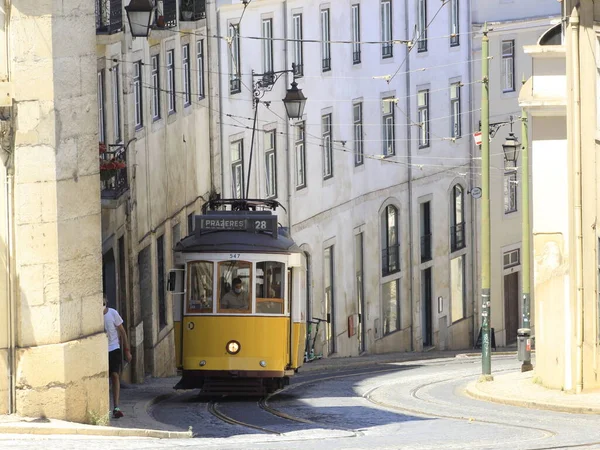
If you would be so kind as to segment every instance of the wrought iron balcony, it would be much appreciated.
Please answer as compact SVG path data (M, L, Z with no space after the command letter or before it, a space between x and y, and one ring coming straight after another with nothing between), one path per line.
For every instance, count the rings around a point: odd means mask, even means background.
M96 24L96 30L97 34L113 34L122 31L123 27L123 4L122 0L95 0Z
M206 18L206 0L181 0L180 7L180 20L185 21L195 21Z
M459 250L466 246L465 239L465 223L461 222L450 228L451 240L451 252Z
M392 274L400 270L399 263L399 244L395 244L388 247L382 250L382 275L385 276Z
M108 145L108 150L100 154L101 166L100 174L101 182L101 199L117 199L128 190L128 183L126 161L126 149L121 143L114 145ZM111 169L111 163L117 163L116 166L124 166L119 168Z
M172 28L177 26L177 0L158 0L158 7L155 13L155 26L158 28Z
M421 236L421 263L429 261L432 259L432 234L428 234Z

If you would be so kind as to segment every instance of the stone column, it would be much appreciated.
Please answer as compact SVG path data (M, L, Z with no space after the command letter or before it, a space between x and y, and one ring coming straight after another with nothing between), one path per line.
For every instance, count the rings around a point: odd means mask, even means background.
M17 291L17 320L16 397L17 413L26 416L44 416L81 422L94 421L108 412L107 343L103 328L101 272L101 238L96 65L95 2L88 0L13 0L10 29L11 65L15 96L15 216Z

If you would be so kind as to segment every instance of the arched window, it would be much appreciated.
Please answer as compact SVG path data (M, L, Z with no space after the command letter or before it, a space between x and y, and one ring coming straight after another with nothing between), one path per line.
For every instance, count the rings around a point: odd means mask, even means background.
M400 271L399 256L398 220L398 209L394 206L390 205L387 206L382 214L381 220L382 234L382 275L385 276Z
M452 189L451 199L452 205L452 212L450 232L451 244L451 252L459 250L466 246L465 235L464 206L464 191L461 185L457 184Z

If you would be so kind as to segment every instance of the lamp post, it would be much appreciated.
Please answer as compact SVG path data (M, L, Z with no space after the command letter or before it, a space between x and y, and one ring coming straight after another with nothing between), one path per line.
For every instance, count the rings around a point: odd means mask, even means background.
M296 68L292 62L292 69L270 72L262 74L257 74L252 71L253 83L253 98L254 116L251 140L247 184L245 197L249 198L250 179L250 175L252 164L254 138L256 130L258 107L260 100L266 92L271 91L279 78L285 73L292 73L294 77L290 87L287 91L286 95L283 101L288 119L295 120L302 118L303 113L307 98L304 95L301 89L299 89L295 80Z
M154 11L154 6L151 0L131 0L129 4L125 8L130 28L131 33L133 37L148 37L150 31L152 15Z

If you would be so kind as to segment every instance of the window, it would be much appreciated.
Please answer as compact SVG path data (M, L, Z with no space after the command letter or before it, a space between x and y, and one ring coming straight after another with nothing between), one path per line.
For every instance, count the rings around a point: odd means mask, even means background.
M176 112L176 91L175 78L174 55L174 50L170 50L166 52L167 58L167 73L168 95L168 114L172 114Z
M506 170L504 174L504 213L507 214L512 213L517 211L517 187L518 185L516 168L511 168L510 170Z
M277 196L277 187L276 164L276 136L275 131L270 131L265 133L265 152L266 174L266 198L273 198Z
M420 128L419 137L419 148L424 148L429 146L429 90L422 90L418 92L417 98L418 104L418 123Z
M461 112L460 95L460 91L461 83L452 83L450 87L451 121L451 137L456 138L460 138L461 134Z
M104 70L102 70L97 73L97 90L98 112L98 126L99 142L106 143L106 131L105 112L104 107L105 97Z
M364 265L363 250L363 232L354 235L354 258L356 297L358 309L358 329L359 351L362 352L365 350L365 345L363 333L365 320L363 315L365 310L364 285L363 280L363 269Z
M187 313L213 313L213 263L204 261L195 261L188 264L189 281L187 303L186 307Z
M457 184L452 189L452 200L451 235L451 251L453 252L461 249L466 246L465 239L465 233L464 226L465 228L464 213L464 192L463 187Z
M152 93L153 97L152 106L152 113L153 121L159 120L161 118L160 107L160 88L159 65L159 55L155 55L151 57L151 61Z
M321 12L321 37L322 67L322 71L325 72L331 70L331 54L330 31L330 20L329 9L322 9Z
M360 4L356 4L352 6L352 38L353 42L352 46L353 52L353 64L359 64L361 61L361 46L360 39L361 41L360 24Z
M302 29L303 25L302 14L295 14L293 17L293 37L294 41L293 54L293 59L296 77L303 77L303 45L302 41L303 31Z
M235 260L233 261L218 262L218 296L219 300L218 313L252 313L252 262Z
M506 269L516 266L520 265L520 249L517 249L503 253L503 268Z
M305 126L304 122L299 122L295 127L295 150L296 172L296 189L301 189L306 187L306 172L305 149Z
M187 219L187 225L188 235L192 234L192 233L194 230L194 224L195 218L194 220L195 214L196 213L192 212L188 214Z
M422 263L432 260L432 239L431 216L431 201L421 203L420 209L420 229L421 241L420 245L421 251L421 263Z
M466 316L466 294L465 271L465 255L461 255L461 256L451 259L450 263L451 281L451 290L450 294L451 298L451 321L455 322L462 319Z
M230 149L232 169L232 192L234 198L244 198L244 185L243 162L243 140L239 140L232 143Z
M384 336L385 335L392 333L400 329L400 313L399 290L399 280L395 279L382 285L382 291L383 317L384 320L383 329Z
M354 146L355 166L363 165L364 161L363 136L363 122L362 103L355 103L353 106L353 116L354 138Z
M322 120L321 124L322 128L322 136L323 158L323 179L331 178L333 175L333 158L332 135L331 125L332 123L332 114L327 114L322 116Z
M381 220L382 232L381 236L382 240L382 276L386 276L394 273L400 271L399 258L398 216L398 209L394 206L390 205L385 208Z
M134 105L134 114L135 126L136 130L143 128L143 109L142 86L142 61L138 61L134 63L133 68L134 73L133 76Z
M417 27L418 39L417 48L418 52L422 52L427 51L427 21L426 0L418 0L417 11L418 16L417 21Z
M502 86L503 92L511 92L515 91L514 80L514 40L507 40L502 42Z
M256 313L261 314L284 314L285 310L284 305L284 298L285 288L284 284L285 264L278 262L256 262L256 283L255 287L256 297Z
M272 73L274 70L273 56L272 23L272 19L264 19L262 22L262 47L263 69L263 73Z
M120 86L119 81L119 64L113 66L111 70L112 78L111 76L112 83L111 90L112 88L113 104L113 126L114 138L115 142L121 142L122 138L121 131L121 122L120 101L120 97L119 90Z
M450 46L458 46L459 44L460 25L459 24L459 0L450 0Z
M381 3L381 39L382 43L381 48L381 52L382 58L388 58L393 56L392 31L392 23L391 4L391 0L383 0Z
M197 71L197 95L199 101L205 98L204 81L204 40L199 40L196 44Z
M164 248L164 234L163 236L158 237L156 242L157 248L157 267L158 273L157 279L158 287L157 285L158 295L158 307L159 325L161 329L165 327L167 323L166 312L166 296L165 273Z
M334 269L334 247L330 246L324 250L324 287L325 293L326 321L326 337L328 345L328 353L332 354L336 352L336 343L335 310Z
M191 85L190 62L190 48L189 44L182 45L182 63L184 98L184 107L191 106Z
M239 24L230 24L228 30L228 35L231 40L231 43L229 47L230 57L230 93L233 94L241 92L241 73L240 64L241 66L240 52Z
M394 105L394 99L390 98L383 99L383 114L382 118L383 132L383 155L387 157L395 154L395 142L394 138L395 130Z

